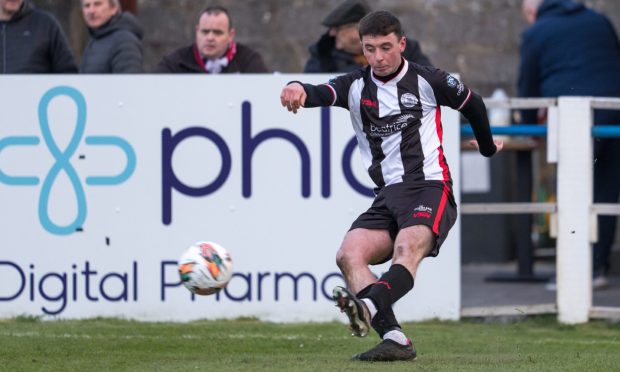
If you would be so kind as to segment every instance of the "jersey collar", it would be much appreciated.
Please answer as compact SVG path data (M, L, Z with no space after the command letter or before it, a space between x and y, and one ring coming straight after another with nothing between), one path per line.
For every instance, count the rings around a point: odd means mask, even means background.
M371 68L371 76L375 84L380 85L385 85L389 83L397 83L404 77L408 70L408 61L402 57L401 58L402 62L400 68L400 70L393 76L388 80L381 80L377 78Z

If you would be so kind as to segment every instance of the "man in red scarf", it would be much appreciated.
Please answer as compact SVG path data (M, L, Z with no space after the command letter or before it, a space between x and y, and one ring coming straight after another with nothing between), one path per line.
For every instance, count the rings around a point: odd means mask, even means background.
M221 73L260 73L269 72L264 63L260 54L248 47L234 41L235 33L230 15L225 7L218 6L206 7L201 13L196 28L195 43L189 46L183 47L164 57L156 67L154 72L169 73L198 73L203 72L216 74Z

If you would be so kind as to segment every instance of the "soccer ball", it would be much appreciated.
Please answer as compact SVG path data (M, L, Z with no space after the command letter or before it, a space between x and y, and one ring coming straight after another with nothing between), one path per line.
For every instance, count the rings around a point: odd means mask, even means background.
M227 285L232 275L233 264L230 256L226 249L214 242L197 242L189 247L181 257L178 262L178 266L180 278L185 287L193 293L200 295L207 295L214 294Z

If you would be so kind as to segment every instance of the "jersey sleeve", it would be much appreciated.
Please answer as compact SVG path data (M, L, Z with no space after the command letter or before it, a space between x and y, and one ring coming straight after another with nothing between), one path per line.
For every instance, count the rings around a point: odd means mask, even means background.
M465 107L471 98L472 94L471 90L464 84L455 77L442 70L433 68L427 68L423 76L429 83L434 91L436 100L439 105L447 106L459 111Z
M332 105L335 106L344 108L349 109L348 99L349 91L354 80L355 81L358 74L358 71L347 74L339 76L332 79L326 84L332 91L335 97L334 101Z
M361 70L336 77L332 79L327 83L315 85L293 81L302 84L307 95L307 96L304 106L308 108L324 106L335 106L349 109L348 100L349 91L352 84L357 78L361 77Z

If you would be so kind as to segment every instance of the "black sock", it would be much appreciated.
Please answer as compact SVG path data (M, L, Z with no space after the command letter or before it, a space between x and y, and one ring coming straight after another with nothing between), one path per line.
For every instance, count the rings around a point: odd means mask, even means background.
M388 332L395 329L401 330L401 326L396 319L392 307L390 307L384 311L378 311L376 315L372 318L371 324L372 328L377 332L380 338L382 338Z
M377 332L380 338L382 338L388 332L395 329L401 329L400 325L395 317L392 307L390 307L384 311L378 311L371 321L371 325L373 329ZM355 296L360 299L366 298L368 293L374 284L371 284L363 289Z
M370 298L374 303L378 312L383 312L384 314L391 309L392 305L413 288L414 284L414 280L407 268L399 264L393 264L387 272L382 275L370 288L367 292L365 297Z

